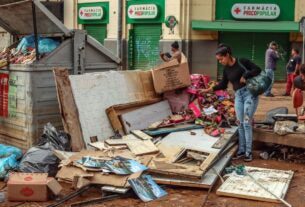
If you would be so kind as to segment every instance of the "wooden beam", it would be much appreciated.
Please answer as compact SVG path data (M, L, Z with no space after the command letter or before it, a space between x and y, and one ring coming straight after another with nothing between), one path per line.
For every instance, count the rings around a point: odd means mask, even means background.
M257 129L257 128L253 130L253 133L254 141L257 141L267 143L271 143L289 146L293 147L304 148L305 150L305 138L304 134L290 134L282 136L279 135L274 133L273 131L270 131L262 129Z
M62 119L64 130L71 135L71 141L72 151L80 151L85 148L85 145L83 139L82 131L79 119L78 111L74 99L69 78L69 74L68 69L58 68L53 70L54 77L56 85L58 99L60 112Z

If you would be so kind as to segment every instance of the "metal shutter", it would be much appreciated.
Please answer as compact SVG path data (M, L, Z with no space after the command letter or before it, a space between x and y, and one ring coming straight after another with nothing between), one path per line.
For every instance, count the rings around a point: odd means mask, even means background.
M265 53L269 43L272 41L276 41L279 45L280 50L283 54L283 58L278 61L277 63L277 67L275 73L275 80L277 81L281 81L286 80L286 64L289 58L290 51L289 40L289 34L287 33L256 33L255 32L253 41L254 55L254 62L258 65L263 69L265 69Z
M87 32L87 33L97 40L99 42L102 44L104 44L104 40L107 36L107 26L104 24L87 24L83 26L85 27L84 28Z
M230 46L232 48L233 56L235 57L242 58L246 58L252 60L254 60L253 59L252 43L253 33L248 33L230 32L221 32L220 34L219 43L223 43ZM218 79L221 79L223 74L223 67L222 65L218 63L218 71L217 75Z
M129 44L130 49L129 50L129 57L130 55L129 61L133 63L128 65L133 67L129 68L130 69L148 70L152 68L160 63L159 50L159 42L161 34L161 24L135 24L133 29L130 33L130 37L129 39L132 44Z

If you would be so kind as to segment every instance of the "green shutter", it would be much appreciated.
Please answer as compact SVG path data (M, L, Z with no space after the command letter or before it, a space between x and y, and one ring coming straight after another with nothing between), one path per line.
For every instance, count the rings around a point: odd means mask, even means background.
M160 63L159 51L159 42L161 34L161 24L135 24L133 29L130 33L129 42L129 49L129 61L132 61L133 64L129 63L130 68L128 69L133 69L148 70L152 68Z
M233 51L233 56L241 58L247 58L251 60L263 69L265 69L265 53L269 43L272 41L276 41L280 45L280 49L283 54L283 58L277 62L277 69L275 72L275 80L280 81L285 80L286 76L286 69L285 67L288 59L290 49L289 46L289 33L255 33L247 32L249 33L243 32L244 33L236 32L221 32L219 40L221 43L225 43L231 46ZM218 78L222 78L222 66L218 63Z
M84 29L86 30L88 34L95 38L96 40L102 44L104 44L104 40L107 36L107 28L106 24L97 25L95 24L86 24L85 26L84 24Z
M252 60L253 60L252 51L252 41L248 41L253 38L253 33L249 33L229 32L220 32L220 34L219 43L223 43L227 45L231 46L233 52L233 56L241 58L246 58ZM222 65L218 63L218 79L221 79L223 74L223 67Z
M265 53L269 43L272 41L276 41L279 44L280 52L283 53L283 57L277 62L277 65L275 73L275 80L278 81L282 81L286 79L286 65L287 61L288 61L290 48L289 43L289 34L287 33L255 33L253 41L254 53L254 62L262 68L264 69L265 67Z

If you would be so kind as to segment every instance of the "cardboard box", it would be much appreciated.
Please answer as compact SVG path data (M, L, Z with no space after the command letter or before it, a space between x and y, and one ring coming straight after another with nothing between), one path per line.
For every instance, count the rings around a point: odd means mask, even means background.
M152 70L152 72L153 82L156 93L161 93L181 88L185 87L190 86L191 83L189 70L188 65L188 63L183 63L179 64L177 60L172 60L172 61L164 63L160 65L156 68Z
M62 190L62 186L53 178L49 177L47 173L11 173L7 184L8 190L7 189L8 201L48 201L48 194L49 190L55 195L59 195Z
M8 200L11 201L47 201L48 199L48 191L47 182L48 174L46 173L12 173L9 175L9 179L7 185L7 190Z

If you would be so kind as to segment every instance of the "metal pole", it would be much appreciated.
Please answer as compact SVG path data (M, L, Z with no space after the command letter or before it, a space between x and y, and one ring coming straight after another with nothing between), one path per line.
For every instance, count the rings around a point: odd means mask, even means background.
M35 5L33 0L32 3L32 13L33 21L34 37L35 43L36 57L36 61L40 60L39 59L39 51L38 40L37 27L36 10Z
M117 11L118 17L118 26L117 43L117 55L121 60L122 58L122 47L123 49L122 44L122 29L123 21L122 23L123 19L122 17L123 13L123 4L122 0L118 0L118 13Z
M305 60L305 25L303 22L303 45L302 60L303 65L305 62L304 58ZM305 21L304 19L303 21Z

